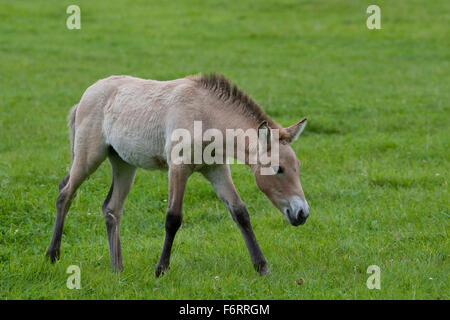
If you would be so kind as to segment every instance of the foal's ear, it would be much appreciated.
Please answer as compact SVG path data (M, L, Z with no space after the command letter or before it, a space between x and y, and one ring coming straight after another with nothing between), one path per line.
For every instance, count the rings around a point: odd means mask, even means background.
M307 122L307 118L304 118L297 123L285 129L288 134L288 138L289 142L295 141L300 135L303 131L305 127Z
M270 148L271 140L271 132L269 127L267 121L264 121L259 125L258 130L258 140L261 139L263 139L260 141L265 141L263 140L264 138L267 142L267 147Z

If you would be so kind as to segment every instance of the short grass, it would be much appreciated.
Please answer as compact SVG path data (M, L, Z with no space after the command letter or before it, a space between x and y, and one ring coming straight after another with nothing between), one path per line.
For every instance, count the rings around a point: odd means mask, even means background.
M450 10L449 1L380 1L382 30L366 29L368 1L304 1L284 0L262 1L12 1L0 0L0 299L395 299L449 299L449 291L449 111ZM302 162L301 179L312 212L305 226L291 227L256 187L249 169L238 164L231 168L235 183L250 212L254 230L273 273L262 278L254 272L239 231L209 185L198 174L191 178L185 199L183 224L174 243L171 271L158 280L153 273L162 247L168 183L166 173L139 171L134 188L127 200L121 229L125 271L118 276L110 272L106 233L100 208L112 178L107 162L82 186L68 216L63 238L61 260L53 266L43 258L53 229L58 183L71 166L66 117L70 107L79 100L85 89L98 79L117 73L162 80L178 78L192 73L213 71L225 73L258 102L269 116L286 126L307 115L309 126L294 147ZM66 30L67 5L79 4L82 16L82 30ZM71 265L81 266L82 290L68 290L66 268ZM368 265L381 267L381 290L369 290L366 285ZM298 278L304 278L303 286L295 283Z

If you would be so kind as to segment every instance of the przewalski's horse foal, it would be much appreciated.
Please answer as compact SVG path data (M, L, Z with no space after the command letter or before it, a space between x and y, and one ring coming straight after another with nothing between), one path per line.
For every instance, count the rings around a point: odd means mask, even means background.
M254 164L249 161L252 150L249 143L244 144L244 159L239 159L251 167L257 185L283 214L290 223L296 226L305 222L310 212L299 179L299 161L289 144L299 136L306 124L306 118L288 128L282 128L266 116L256 103L221 75L197 75L171 81L146 80L127 76L114 76L98 81L86 90L79 103L71 111L69 118L73 161L70 173L60 183L60 190L56 205L57 213L53 236L47 255L53 262L59 257L64 220L78 188L97 168L107 157L112 165L113 177L112 185L102 207L109 241L111 267L116 271L123 270L119 232L123 204L132 186L137 168L154 169L169 169L169 196L165 227L166 233L161 256L156 269L156 277L169 269L170 254L175 235L182 222L182 205L186 184L190 175L195 171L201 172L211 183L218 196L225 203L242 234L255 269L262 275L268 272L267 264L254 235L247 210L234 187L228 164L208 164L175 163L170 155L175 143L171 138L174 131L181 128L193 132L194 122L201 121L204 130L213 129L224 134L228 129L238 129L236 139L241 138L249 128L255 130L271 138L276 129L279 134L279 158L277 166L271 167L258 161ZM261 174L263 168L274 169L273 174ZM267 139L270 147L273 139Z

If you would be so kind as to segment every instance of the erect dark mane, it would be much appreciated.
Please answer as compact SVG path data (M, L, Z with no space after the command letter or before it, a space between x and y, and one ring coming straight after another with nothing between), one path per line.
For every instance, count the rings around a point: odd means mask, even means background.
M261 108L246 94L222 74L213 73L208 75L202 74L190 77L192 79L200 84L200 85L214 93L218 98L225 102L228 102L244 115L254 118L257 122L261 123L265 120L271 128L279 128L279 126L265 114Z

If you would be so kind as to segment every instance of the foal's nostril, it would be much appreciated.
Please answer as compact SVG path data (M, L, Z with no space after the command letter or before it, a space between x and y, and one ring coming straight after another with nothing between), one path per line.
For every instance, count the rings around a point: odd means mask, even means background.
M308 218L309 214L309 212L307 211L302 210L304 209L300 209L297 215L297 219L303 218L304 219Z

